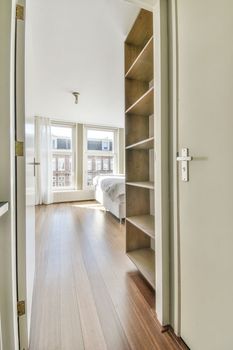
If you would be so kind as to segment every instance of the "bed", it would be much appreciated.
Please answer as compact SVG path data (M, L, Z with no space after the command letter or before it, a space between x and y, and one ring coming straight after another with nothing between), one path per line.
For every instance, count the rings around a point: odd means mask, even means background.
M100 175L95 177L93 182L95 187L95 199L104 206L106 210L110 212L120 220L120 223L125 217L125 175Z

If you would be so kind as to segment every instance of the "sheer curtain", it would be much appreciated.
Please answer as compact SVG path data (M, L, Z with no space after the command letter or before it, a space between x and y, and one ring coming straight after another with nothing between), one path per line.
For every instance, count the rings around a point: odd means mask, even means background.
M35 117L35 134L36 132L35 139L36 143L35 147L36 155L36 159L41 165L37 167L36 178L36 204L49 204L53 202L52 181L52 155L51 148L52 144L51 135L51 122L49 118L39 117Z

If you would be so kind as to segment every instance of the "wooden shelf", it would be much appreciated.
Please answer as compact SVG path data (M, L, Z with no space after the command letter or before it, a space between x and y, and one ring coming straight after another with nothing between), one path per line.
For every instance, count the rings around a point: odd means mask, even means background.
M150 118L146 118L142 116L131 115L130 114L126 116L125 121L125 138L126 146L129 146L139 142L142 140L148 139L149 137L154 135L151 133L150 135Z
M128 252L127 253L128 256L136 266L141 273L144 277L150 284L154 289L155 287L155 252L150 248L146 248L144 249L140 249Z
M144 182L126 182L126 185L138 187L149 189L152 189L153 191L154 187L154 182L146 181L142 181Z
M127 44L136 46L141 47L143 47L148 41L153 34L153 16L152 12L142 9L139 14L133 25L131 30L128 35L126 41Z
M146 116L151 116L149 115L153 114L154 102L154 87L152 87L144 94L132 105L126 110L126 114L132 114Z
M9 209L9 205L8 202L0 202L0 217L4 215L8 210Z
M125 110L127 110L132 106L144 95L148 92L149 86L148 82L146 82L135 80L125 78Z
M126 220L128 221L148 235L154 239L155 237L155 227L154 216L152 215L138 215L140 216L135 216L127 217Z
M154 147L154 137L151 137L146 139L133 144L126 147L126 150L135 149L153 149Z
M132 64L125 76L126 78L133 79L141 81L150 82L153 78L153 37L150 38L150 39L143 49Z

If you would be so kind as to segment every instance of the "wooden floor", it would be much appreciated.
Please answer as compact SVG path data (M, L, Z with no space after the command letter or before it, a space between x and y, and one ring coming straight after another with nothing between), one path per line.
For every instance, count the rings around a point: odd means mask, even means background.
M110 214L103 211L100 205L94 202L81 202L75 203L41 206L37 208L36 217L37 236L36 241L36 276L33 303L30 350L124 350L128 349L147 350L160 350L182 349L169 332L162 333L156 320L154 309L154 299L153 292L124 253L124 246L125 228Z

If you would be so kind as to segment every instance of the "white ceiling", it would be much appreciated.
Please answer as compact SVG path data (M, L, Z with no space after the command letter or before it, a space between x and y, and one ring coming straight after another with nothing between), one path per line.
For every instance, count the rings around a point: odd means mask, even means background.
M39 115L57 119L95 124L110 125L123 127L124 120L124 39L137 15L139 8L122 0L31 0L27 2L26 49L26 114L32 116ZM80 91L79 105L75 105L71 91Z

